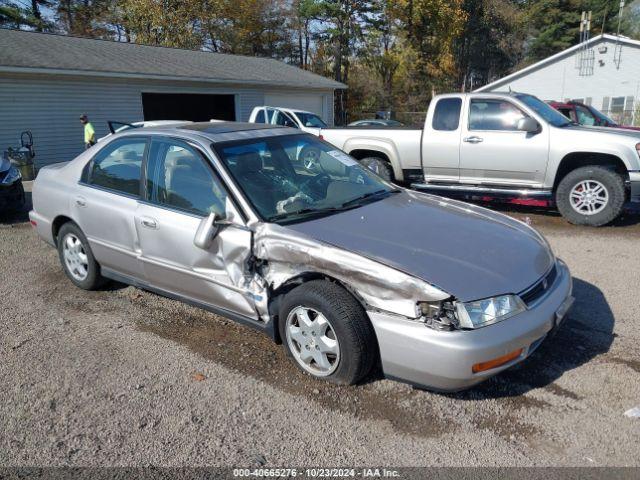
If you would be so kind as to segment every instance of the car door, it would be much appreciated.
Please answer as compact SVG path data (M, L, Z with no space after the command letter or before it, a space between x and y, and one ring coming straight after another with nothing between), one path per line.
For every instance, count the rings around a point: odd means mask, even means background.
M462 97L446 97L438 99L433 109L433 117L427 116L425 127L426 135L422 143L423 172L426 181L459 182L461 125Z
M95 155L86 165L76 194L71 201L72 215L88 239L94 256L103 268L137 278L142 278L142 267L137 257L139 251L134 218L140 193L140 184L142 165L148 149L149 140L145 137L125 137L110 142Z
M471 184L513 185L529 187L542 186L545 176L549 146L549 129L544 125L537 133L529 133L518 130L518 124L521 119L529 116L523 109L507 99L495 98L471 98L466 120L462 132L462 141L460 145L460 182Z
M200 303L252 318L257 319L253 298L247 286L251 279L246 276L246 265L251 255L251 233L243 223L242 218L223 184L202 152L181 140L161 137L153 139L145 170L146 186L143 200L139 202L135 215L135 225L140 242L141 258L147 283L163 291ZM194 246L194 237L201 221L213 212L219 218L228 218L228 225L222 226L208 251Z

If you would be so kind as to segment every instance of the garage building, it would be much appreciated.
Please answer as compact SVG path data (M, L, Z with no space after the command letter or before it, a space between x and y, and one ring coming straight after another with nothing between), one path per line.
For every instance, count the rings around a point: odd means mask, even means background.
M71 159L83 150L83 130L78 117L86 112L100 137L108 133L108 121L131 122L160 119L206 121L213 119L246 121L255 105L268 105L304 109L318 114L329 124L333 124L333 98L335 89L346 88L345 85L273 59L195 51L15 30L0 29L0 151L18 144L20 133L27 129L33 132L37 166Z

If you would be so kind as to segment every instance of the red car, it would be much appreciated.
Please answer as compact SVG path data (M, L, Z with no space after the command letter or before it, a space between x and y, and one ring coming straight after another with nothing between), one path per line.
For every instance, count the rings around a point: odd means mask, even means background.
M597 126L612 127L624 129L640 131L640 127L626 126L618 124L598 110L589 105L574 101L564 103L560 102L551 101L547 103L560 112L572 121L581 125L590 126Z

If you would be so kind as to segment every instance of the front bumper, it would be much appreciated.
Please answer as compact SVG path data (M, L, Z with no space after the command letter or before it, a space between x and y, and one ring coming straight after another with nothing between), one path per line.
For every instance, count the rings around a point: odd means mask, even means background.
M468 388L485 380L525 359L535 350L551 331L557 329L573 302L571 274L563 261L557 261L558 276L545 295L525 312L496 324L474 330L446 332L434 330L419 322L409 320L394 315L370 311L368 313L376 333L380 350L383 371L386 377L435 390L454 391ZM520 348L524 349L519 357L499 367L479 373L472 373L472 365L506 355Z
M11 210L18 210L25 204L25 194L21 179L9 185L0 184L0 211Z

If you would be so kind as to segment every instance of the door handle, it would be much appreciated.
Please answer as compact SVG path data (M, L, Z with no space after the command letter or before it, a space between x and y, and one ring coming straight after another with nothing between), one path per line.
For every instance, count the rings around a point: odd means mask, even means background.
M474 144L481 143L483 140L483 138L476 136L472 136L470 137L466 137L462 140L465 142Z
M77 196L76 198L75 196L75 203L80 207L86 207L86 200L85 198L81 196Z
M158 228L158 224L156 220L150 217L141 217L140 221L142 226L152 229L156 229Z

